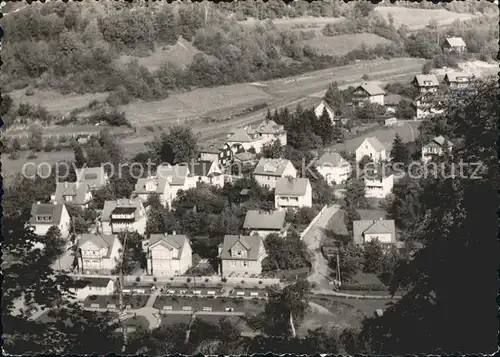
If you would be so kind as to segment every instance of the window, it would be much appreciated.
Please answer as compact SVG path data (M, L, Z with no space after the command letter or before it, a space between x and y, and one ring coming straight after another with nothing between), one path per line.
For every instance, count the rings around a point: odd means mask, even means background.
M241 250L237 250L237 255L240 256L242 255L242 251Z
M243 265L244 267L248 267L248 262L247 261L243 261Z

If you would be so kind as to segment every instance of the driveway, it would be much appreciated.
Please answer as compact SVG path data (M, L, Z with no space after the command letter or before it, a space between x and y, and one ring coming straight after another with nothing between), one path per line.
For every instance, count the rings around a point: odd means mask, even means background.
M341 206L335 205L328 208L304 237L303 240L313 255L313 259L311 273L308 279L309 282L328 287L330 279L330 271L328 264L321 251L321 241L324 235L323 229L326 229L331 218L335 213L339 211L340 207Z

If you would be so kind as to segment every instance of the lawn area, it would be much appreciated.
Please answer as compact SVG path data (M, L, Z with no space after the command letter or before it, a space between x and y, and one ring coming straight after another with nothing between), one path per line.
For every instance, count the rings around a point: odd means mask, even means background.
M265 300L246 300L234 298L219 298L215 299L192 297L174 297L163 295L157 298L154 304L155 309L163 310L163 306L171 306L173 311L181 311L184 306L191 306L192 311L201 310L205 307L212 307L212 311L225 311L225 308L233 308L235 312L246 312L257 313L263 310L265 304Z
M386 212L380 209L360 209L356 210L358 211L361 220L374 220L385 219L386 217Z
M333 36L319 36L315 38L304 41L304 43L317 50L320 54L325 55L334 56L347 54L347 53L360 47L364 43L369 47L374 47L378 44L389 44L391 41L374 34L366 33L362 33L358 34L348 34Z
M9 183L17 173L21 173L25 164L29 163L33 163L36 165L45 164L40 168L40 172L45 175L47 172L47 167L46 163L51 166L59 162L67 160L72 160L74 156L72 151L66 150L60 150L62 151L44 152L39 152L36 159L26 159L30 155L29 151L20 152L19 158L15 160L8 159L8 154L2 155L2 173L4 181L4 185L8 185ZM28 165L26 168L26 174L30 176L34 174L35 170L33 165Z
M457 19L461 21L467 20L477 16L469 13L457 13L442 9L428 9L410 8L394 6L378 6L374 9L388 21L389 13L393 15L395 28L399 28L403 24L409 27L410 30L415 30L425 28L431 19L435 20L441 26L448 25Z
M234 109L241 109L271 100L271 96L262 90L249 84L235 84L233 85L223 86L211 88L203 88L183 93L174 94L163 100L147 102L141 100L121 107L120 110L124 111L127 117L134 125L141 126L170 123L175 124L179 121L184 121L189 119L202 120L201 118L209 113L217 112Z
M157 48L156 51L149 55L144 57L139 57L123 55L118 59L118 64L125 64L137 58L139 64L145 67L150 71L156 71L166 62L167 62L178 68L183 69L191 63L195 55L202 52L195 48L191 43L180 37L175 45Z
M119 297L118 295L103 296L105 295L89 295L84 301L84 307L91 307L92 304L99 304L99 308L107 308L109 304L115 304L118 309ZM126 307L130 305L132 309L136 309L144 307L150 295L140 294L142 295L124 295L123 300Z
M102 102L106 100L108 93L106 92L97 93L79 94L73 93L64 95L55 91L47 90L41 90L35 89L34 95L30 96L25 96L26 89L22 89L20 90L16 90L8 93L11 97L16 105L23 102L36 106L40 105L46 108L49 112L65 114L75 109L86 107L91 102L95 100Z
M326 24L336 23L344 19L341 17L319 17L303 16L305 17L289 18L285 18L273 19L272 22L278 29L285 30L297 29L298 30L305 30L315 28L323 28ZM263 23L263 21L258 20L254 18L249 18L243 21L239 21L239 24L246 26L254 26L259 23Z
M149 327L149 321L145 317L141 315L136 315L138 316L133 316L122 321L121 324L122 324L128 327L134 327L137 329L141 328L144 329L148 329Z
M265 275L266 277L283 279L285 281L295 280L297 277L300 278L304 278L308 276L310 272L310 268L308 267L305 267L296 269L288 270L282 270L278 271L266 272Z
M351 322L357 323L365 317L372 317L376 309L384 309L397 300L373 299L348 299L332 296L315 296L310 298L310 300L326 308L335 314L338 313L343 314L344 319Z

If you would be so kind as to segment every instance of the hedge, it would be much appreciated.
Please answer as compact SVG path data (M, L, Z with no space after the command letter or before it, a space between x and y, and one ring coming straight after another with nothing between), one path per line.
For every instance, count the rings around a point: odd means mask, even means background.
M342 284L340 287L341 290L363 291L388 291L389 289L388 287L382 284Z

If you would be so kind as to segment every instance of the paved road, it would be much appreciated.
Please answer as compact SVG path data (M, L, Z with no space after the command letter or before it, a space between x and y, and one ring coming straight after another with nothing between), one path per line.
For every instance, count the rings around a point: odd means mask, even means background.
M321 252L320 247L321 240L324 234L323 229L327 228L328 223L331 218L340 208L337 204L328 208L304 237L303 240L312 254L313 254L313 262L310 276L308 277L308 281L312 283L314 282L319 286L329 286L329 282L330 270L326 260Z

